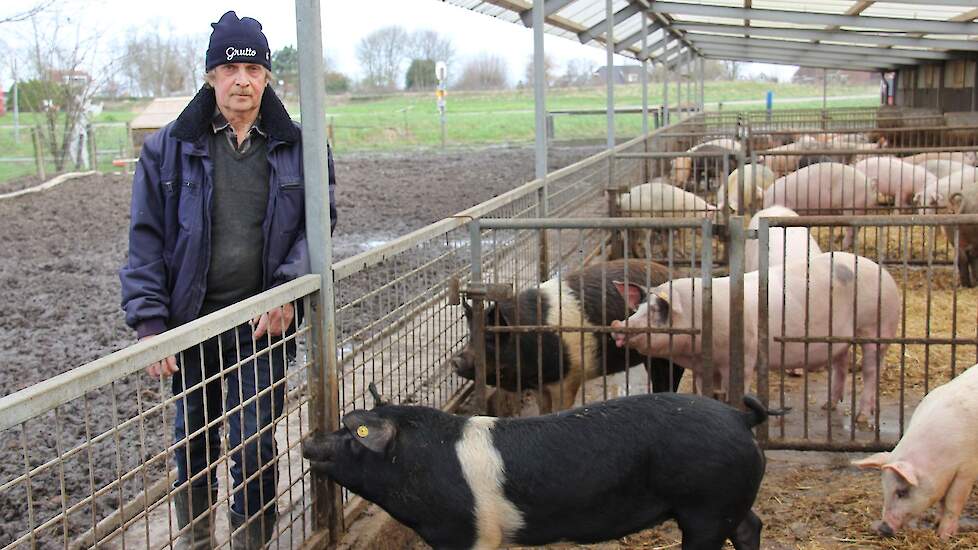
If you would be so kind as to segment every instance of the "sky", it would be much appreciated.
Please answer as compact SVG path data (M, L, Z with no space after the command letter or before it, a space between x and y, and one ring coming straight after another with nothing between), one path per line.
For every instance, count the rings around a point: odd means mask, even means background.
M410 31L429 28L451 39L456 49L455 66L459 68L467 59L484 52L494 53L506 59L512 85L522 78L533 49L533 30L435 0L324 0L321 5L325 51L340 71L355 78L361 76L355 54L356 43L372 31L391 25L399 25ZM229 9L235 10L239 16L250 16L259 20L273 50L296 43L295 3L289 0L247 0L225 1L201 0L57 0L64 15L103 32L102 45L111 44L113 38L121 38L129 29L158 25L171 28L177 33L210 33L210 25ZM555 36L545 35L545 51L556 60L561 72L569 60L587 58L599 66L606 63L605 50ZM0 47L6 50L17 49L31 30L28 22L0 25ZM746 72L773 74L786 79L795 69L774 65L752 64ZM0 0L0 18L33 5L39 0ZM0 81L5 89L10 83L9 62L0 61ZM615 64L633 62L630 58L615 56Z

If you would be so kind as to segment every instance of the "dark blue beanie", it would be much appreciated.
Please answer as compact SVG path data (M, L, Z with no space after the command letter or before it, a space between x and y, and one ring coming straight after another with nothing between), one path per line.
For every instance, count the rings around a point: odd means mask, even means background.
M266 37L262 32L262 25L256 20L249 17L239 18L234 11L227 11L217 23L212 23L213 30L210 36L209 44L206 55L206 72L222 64L235 63L252 63L259 64L271 70L270 51Z

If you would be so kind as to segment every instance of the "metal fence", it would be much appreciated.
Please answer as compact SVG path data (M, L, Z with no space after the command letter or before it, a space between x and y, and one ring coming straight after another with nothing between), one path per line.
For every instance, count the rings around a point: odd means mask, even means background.
M236 499L249 510L277 508L279 514L252 515L252 521L267 521L278 547L296 547L314 534L313 476L303 464L298 447L303 437L320 426L310 425L307 408L324 406L312 355L309 336L311 323L299 323L298 316L285 330L285 337L254 339L249 321L269 310L287 305L312 316L311 299L318 291L319 276L307 276L0 399L0 438L5 448L15 450L23 461L0 464L0 492L6 521L0 527L0 544L4 548L86 548L90 547L165 548L182 533L177 524L174 501L186 485L175 486L177 472L170 467L183 455L188 479L205 487L203 500L192 506L212 515L221 527L214 534L215 548L230 545L225 513ZM172 395L169 382L153 382L143 371L146 366L174 355L180 370L173 377L176 390ZM263 462L245 464L238 458L244 447L261 446L273 439L278 443L263 448ZM178 404L186 411L192 406L207 409L205 424L194 424L189 414L176 418ZM245 492L228 481L236 476L259 489ZM175 418L184 422L183 436L175 438ZM258 417L278 418L273 421L255 424Z
M325 538L330 514L354 517L364 503L344 492L342 511L333 506L323 478L306 470L297 451L305 434L330 424L322 411L337 415L368 406L367 385L372 381L392 402L477 410L489 404L485 380L506 380L503 363L481 359L473 383L458 375L458 357L474 344L497 346L507 332L493 315L470 327L460 293L472 300L472 319L507 297L558 288L556 321L518 326L529 342L577 334L576 347L599 337L601 353L578 365L587 376L571 375L574 358L559 356L555 369L544 373L542 356L516 367L514 394L548 388L550 408L654 389L656 372L641 354L619 350L610 333L665 339L666 351L687 340L701 351L681 390L718 390L733 402L754 373L762 397L796 407L793 414L759 434L770 447L864 449L891 446L902 431L912 406L930 389L969 364L971 345L977 346L975 296L955 282L957 228L978 223L973 217L909 216L891 204L888 216L764 218L752 233L745 220L763 205L759 175L740 172L730 185L729 172L760 163L760 156L790 156L759 145L789 132L788 125L812 125L823 113L782 113L783 128L756 132L749 115L726 127L726 119L702 113L528 183L487 202L334 265L339 402L327 404L315 341L318 277L301 279L0 400L0 442L24 455L24 463L0 465L0 493L7 520L0 528L0 548L116 546L162 548L177 537L172 463L189 441L172 437L175 407L195 392L222 385L230 389L265 359L291 364L259 397L231 402L188 435L218 434L201 438L216 457L210 467L190 469L195 480L215 475L220 491L206 504L220 520L230 503L236 440L228 434L234 417L247 417L252 405L283 408L275 427L275 458L245 475L252 482L278 471L273 498L258 497L268 510L277 501L274 547L293 547ZM827 391L826 370L794 377L772 364L771 353L744 367L745 349L796 343L772 332L759 336L744 318L753 303L770 305L761 287L775 285L774 270L753 276L742 266L756 237L760 242L754 256L768 262L767 246L777 228L803 228L823 251L851 251L891 271L902 295L899 335L888 337L887 367L873 389L881 403L872 429L859 428L849 416L812 411L807 401ZM635 277L647 291L654 288L650 261L658 263L665 284L685 279L699 315L686 325L611 327L621 317L563 323L564 290L572 297L586 267L603 264L604 300L629 298L607 282L609 258L643 265ZM141 369L147 364L177 353L185 366L203 352L218 358L218 370L188 381L189 367L178 374L186 389L173 394L162 384L150 384ZM305 324L295 319L286 338L261 344L233 331L262 312L287 303L305 312ZM904 137L885 153L968 153L974 144ZM703 202L647 203L636 185L664 183ZM874 110L832 111L833 118L863 133L880 129ZM804 335L804 345L866 345L868 336ZM664 365L668 386L676 378L674 367L693 360L679 355ZM688 150L718 139L738 144L731 150ZM847 146L830 152L851 162L866 150ZM946 135L946 128L921 133L899 127L891 136ZM228 544L228 529L220 523L215 535L218 546ZM857 226L851 243L838 244L838 237ZM824 137L836 131L819 126L811 131ZM775 343L757 347L761 336ZM863 391L851 382L850 396ZM937 226L952 228L944 238Z

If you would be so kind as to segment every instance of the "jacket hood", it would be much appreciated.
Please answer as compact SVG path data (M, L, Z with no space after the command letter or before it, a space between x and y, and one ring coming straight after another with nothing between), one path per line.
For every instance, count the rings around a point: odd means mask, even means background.
M171 135L180 141L196 142L210 129L216 106L216 98L214 89L205 84L198 92L177 118L171 130ZM264 91L259 109L262 127L272 139L290 143L298 142L301 136L300 130L290 117L282 102L277 96L271 86L267 86Z

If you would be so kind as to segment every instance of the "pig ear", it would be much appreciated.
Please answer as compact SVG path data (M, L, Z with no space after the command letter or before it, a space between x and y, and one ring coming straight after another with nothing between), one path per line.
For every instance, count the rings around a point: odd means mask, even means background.
M498 306L494 301L485 311L486 313L487 325L500 326L509 326L508 320L507 320L503 311ZM498 324L497 321L497 312L498 314Z
M385 453L393 441L396 434L396 428L393 422L370 411L357 410L343 416L343 423L357 441L370 451L377 453Z
M384 399L378 391L374 382L369 382L368 389L374 400L374 408L384 406L389 404L389 401Z
M861 469L881 469L888 461L890 457L890 452L880 452L863 459L851 461L851 464L860 468Z
M464 312L466 319L471 319L472 317L472 309L467 300L462 300L462 304L464 311Z
M619 281L613 281L614 286L625 301L629 311L633 311L637 310L641 303L645 302L647 295L647 290L641 286L630 282L626 283Z
M961 192L956 192L949 197L948 201L952 211L956 213L960 213L961 205L963 200L963 196Z
M918 486L918 480L913 466L911 463L904 461L898 461L892 463L886 464L881 468L885 470L891 470L902 478L908 483L913 486Z

